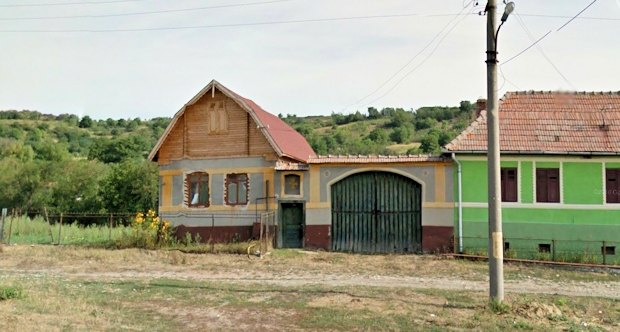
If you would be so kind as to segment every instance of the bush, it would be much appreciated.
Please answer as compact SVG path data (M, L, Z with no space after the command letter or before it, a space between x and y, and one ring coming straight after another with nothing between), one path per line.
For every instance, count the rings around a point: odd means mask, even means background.
M131 231L129 234L125 234L117 243L117 247L123 248L132 247L148 249L153 249L172 243L173 239L169 221L162 221L153 210L148 210L146 214L141 212L137 213L131 224Z
M0 286L0 301L12 299L21 298L23 294L21 288L20 288L13 286Z

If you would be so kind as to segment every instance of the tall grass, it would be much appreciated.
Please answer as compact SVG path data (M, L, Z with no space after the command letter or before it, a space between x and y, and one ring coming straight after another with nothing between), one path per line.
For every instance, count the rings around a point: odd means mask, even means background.
M42 217L36 217L32 219L24 216L14 218L11 225L8 217L4 226L4 242L6 243L9 239L9 230L11 231L10 238L11 244L58 244L59 227L62 227L60 234L60 244L105 246L113 244L118 241L131 232L131 227L125 226L110 227L106 225L100 225L82 226L75 223L62 225L58 224L49 225Z
M203 243L198 234L195 238L187 232L183 238L179 239L172 237L165 241L157 242L156 231L139 227L123 226L112 227L112 229L107 225L100 225L82 226L75 223L62 225L60 244L114 248L120 249L125 248L168 249L192 253L214 253L247 254L249 246L258 242L222 243ZM37 244L46 245L58 243L58 235L60 224L50 225L41 217L30 218L23 216L14 218L11 226L8 217L4 227L4 242L7 243L9 239L9 229L11 229L10 244Z

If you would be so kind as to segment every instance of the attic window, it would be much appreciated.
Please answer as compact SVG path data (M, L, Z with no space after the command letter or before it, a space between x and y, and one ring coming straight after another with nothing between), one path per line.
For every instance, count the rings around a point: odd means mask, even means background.
M215 101L208 104L207 116L208 130L207 129L208 134L224 134L228 132L228 115L226 111L224 101Z

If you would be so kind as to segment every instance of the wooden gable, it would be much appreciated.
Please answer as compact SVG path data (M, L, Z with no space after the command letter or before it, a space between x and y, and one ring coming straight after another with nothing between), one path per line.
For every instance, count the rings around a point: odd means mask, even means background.
M187 159L199 159L227 157L261 156L271 160L277 159L276 153L263 134L252 117L235 101L215 88L213 92L206 93L195 102L186 106L184 111L177 120L159 150L157 159L160 165L168 163L172 160Z

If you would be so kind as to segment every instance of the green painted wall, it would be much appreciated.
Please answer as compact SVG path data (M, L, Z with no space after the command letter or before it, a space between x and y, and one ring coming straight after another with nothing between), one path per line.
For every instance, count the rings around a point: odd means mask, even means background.
M560 166L560 162L547 162L537 161L536 164L536 168L559 168Z
M603 172L601 163L588 163L564 162L562 168L564 204L601 204L603 201Z
M462 161L462 182L463 202L487 202L487 196L488 188L486 161Z
M503 230L512 250L538 255L538 245L542 243L553 243L557 254L580 253L596 256L599 263L602 259L601 248L603 244L616 247L616 255L606 257L608 262L620 263L620 210L618 205L604 206L604 170L602 161L586 160L576 157L555 158L551 161L544 157L534 156L530 158L525 157L518 161L502 161L502 167L519 167L519 177L520 203L505 204L503 210ZM464 247L468 252L486 248L488 240L488 221L487 208L479 204L487 202L487 159L461 161L463 182L463 225ZM562 194L563 203L534 203L534 186L535 168L561 168ZM620 161L604 164L608 168L620 168ZM459 198L455 192L455 202Z
M520 188L521 194L521 203L532 203L534 194L533 181L533 162L521 162L520 176L521 178Z

